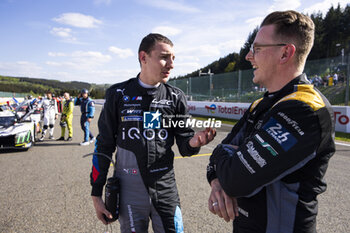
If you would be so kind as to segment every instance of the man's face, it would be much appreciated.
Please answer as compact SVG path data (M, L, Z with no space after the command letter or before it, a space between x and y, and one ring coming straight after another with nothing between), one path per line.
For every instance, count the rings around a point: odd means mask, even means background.
M280 44L284 42L278 41L274 38L275 25L268 25L260 28L257 34L253 43L254 47L254 55L251 50L246 56L246 60L252 64L254 70L254 74L253 83L260 84L268 88L270 82L274 79L271 79L278 73L276 68L279 63L283 46L275 46L259 47L259 45L265 45Z
M64 93L64 96L65 100L68 100L70 96L69 95L68 93Z
M82 96L84 99L88 98L88 93L83 93Z
M51 93L47 93L47 97L48 99L52 99L52 94Z
M146 71L147 75L148 81L155 84L159 82L165 83L168 79L170 74L170 70L174 68L174 57L175 59L173 48L170 44L162 43L157 42L154 47L152 51L148 54L144 52L144 61L142 61L142 68Z

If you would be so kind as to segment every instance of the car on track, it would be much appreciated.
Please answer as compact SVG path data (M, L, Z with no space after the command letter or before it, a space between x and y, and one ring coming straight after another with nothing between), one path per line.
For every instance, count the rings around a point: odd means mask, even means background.
M31 118L31 114L35 111L28 108L27 112L21 116L18 115L16 111L4 110L0 111L0 149L23 149L27 150L29 148L35 143L36 137L36 122Z

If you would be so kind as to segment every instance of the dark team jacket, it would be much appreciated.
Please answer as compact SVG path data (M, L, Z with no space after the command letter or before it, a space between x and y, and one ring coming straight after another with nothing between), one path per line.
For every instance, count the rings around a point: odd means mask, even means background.
M106 92L106 100L98 121L99 134L97 137L95 151L104 153L111 157L117 146L118 147L130 152L130 156L136 155L137 162L143 181L155 207L160 213L159 206L175 203L179 204L173 168L174 153L171 149L175 139L182 156L190 156L198 153L200 148L193 148L189 145L189 141L194 135L194 131L190 128L168 127L164 129L161 119L186 120L188 112L187 108L187 104L184 93L179 89L166 84L161 84L156 88L148 89L141 86L138 81L138 78L133 78L129 80L112 86ZM102 157L94 156L91 176L92 196L101 196L106 177L110 163L108 160ZM155 123L154 127L158 127L156 120L152 122L149 113L156 113L157 111L162 114L160 115L160 128L144 128L143 120L146 113L149 123Z
M333 112L327 99L309 83L304 73L293 80L278 92L272 93L265 93L264 97L254 102L224 140L214 150L207 169L207 177L209 182L217 177L223 189L229 196L237 197L240 215L234 222L234 232L284 232L316 232L317 195L326 190L326 184L323 178L327 168L329 159L335 153ZM229 144L240 146L234 150Z

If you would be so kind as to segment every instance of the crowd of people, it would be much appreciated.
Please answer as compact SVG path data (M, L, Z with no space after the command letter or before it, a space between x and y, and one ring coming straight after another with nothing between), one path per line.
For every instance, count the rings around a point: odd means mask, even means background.
M344 80L344 78L342 74L340 74L334 73L333 75L329 74L322 77L319 75L314 75L314 76L310 78L310 82L316 86L316 87L325 86L336 86L340 84L341 85L343 84Z
M54 131L55 123L60 114L59 124L61 129L61 135L56 141L72 141L73 137L73 128L72 124L73 120L73 111L75 105L80 105L81 113L81 118L80 122L84 135L83 141L79 144L82 146L86 146L95 141L95 137L93 135L90 130L90 121L94 118L95 108L94 102L89 96L89 91L84 88L76 98L72 98L68 92L65 92L62 97L55 97L51 91L47 91L44 97L38 97L35 102L36 108L36 112L40 114L41 117L38 119L42 128L36 130L42 134L38 140L40 142L45 140L47 132L48 130L49 134L48 140L54 140ZM68 129L68 133L67 138L65 138L66 128ZM27 99L30 100L34 97L28 95Z

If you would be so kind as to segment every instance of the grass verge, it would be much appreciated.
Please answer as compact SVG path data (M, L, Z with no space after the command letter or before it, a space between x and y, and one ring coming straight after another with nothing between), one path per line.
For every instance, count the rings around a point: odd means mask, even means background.
M336 132L335 135L335 139L338 140L348 142L350 142L350 133L338 132Z

